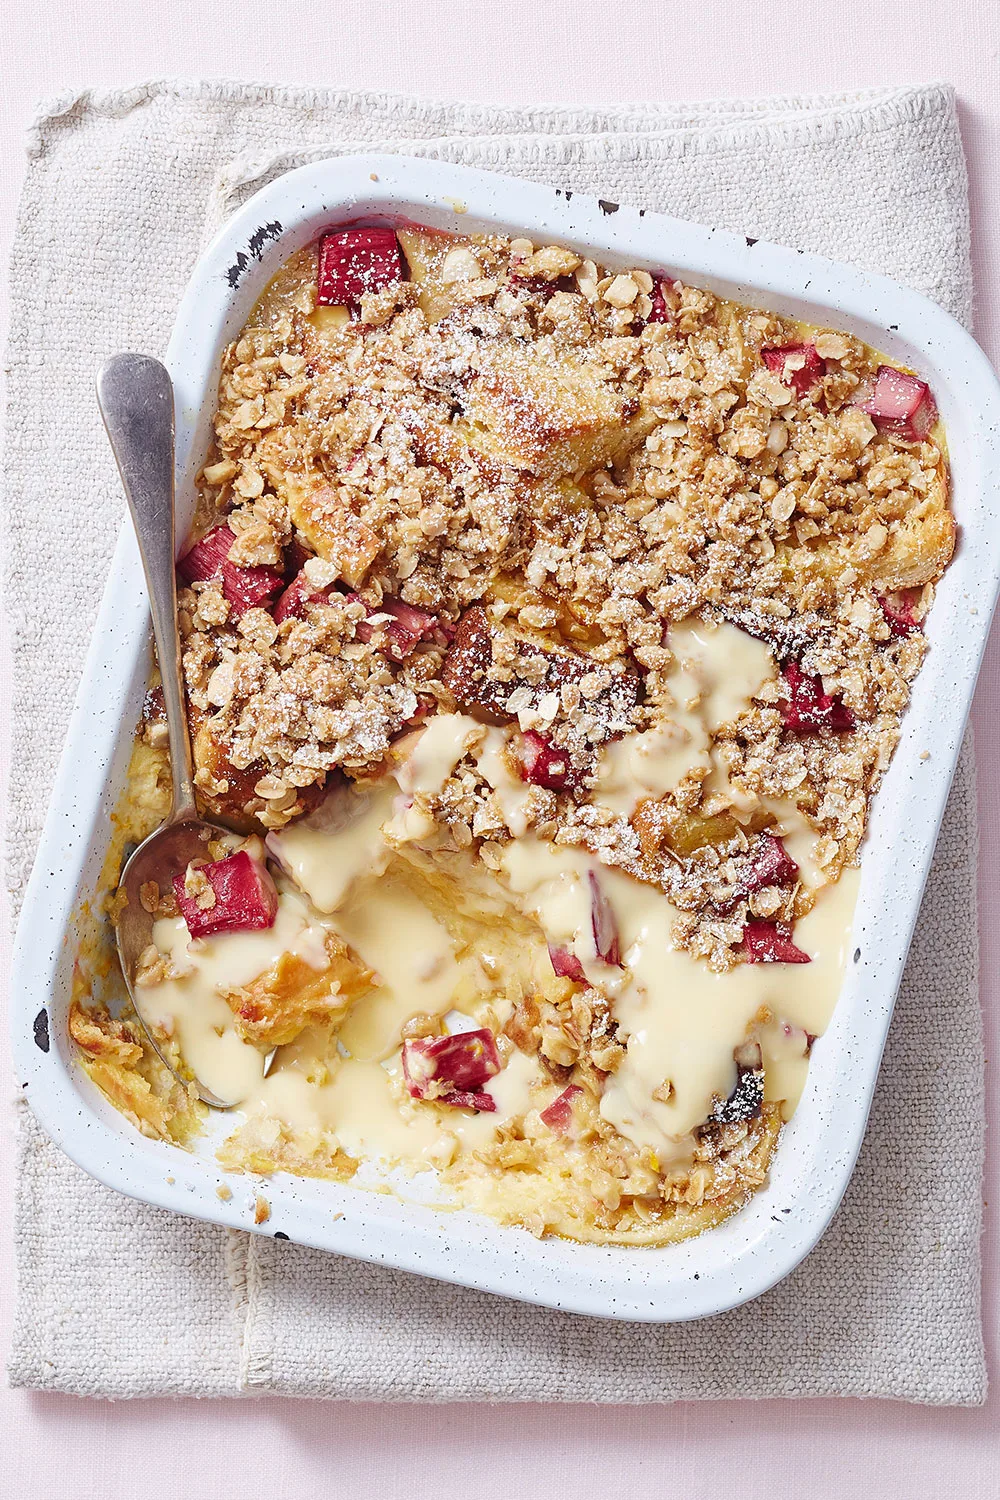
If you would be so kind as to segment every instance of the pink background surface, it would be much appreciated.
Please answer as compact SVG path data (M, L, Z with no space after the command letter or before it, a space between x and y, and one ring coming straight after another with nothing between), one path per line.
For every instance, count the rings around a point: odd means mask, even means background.
M533 0L525 5L473 0L177 0L166 6L124 0L4 0L0 17L0 253L6 261L23 166L22 133L37 100L79 85L131 83L154 76L221 77L382 89L499 103L670 100L805 92L947 78L958 88L972 183L978 336L996 364L1000 357L1000 9L989 0L838 0L613 0ZM838 1497L862 1485L869 1496L929 1497L956 1492L975 1500L1000 1494L1000 1392L981 1410L935 1410L884 1402L710 1403L651 1408L354 1406L267 1399L245 1402L153 1401L118 1405L0 1390L0 1497L144 1500L277 1497L332 1492L342 1495L519 1497L625 1495L651 1483L667 1494ZM993 913L1000 884L1000 627L996 628L975 705L982 829L983 997L991 1055L998 1035L1000 932ZM991 1367L996 1376L1000 1242L996 1209L1000 1156L992 1139L986 1186L985 1312ZM8 1234L0 1242L0 1342L6 1347L14 1274ZM0 1222L9 1222L14 1134L6 1121L0 1135ZM9 652L0 643L0 725L9 719ZM2 1031L0 1069L9 1077Z

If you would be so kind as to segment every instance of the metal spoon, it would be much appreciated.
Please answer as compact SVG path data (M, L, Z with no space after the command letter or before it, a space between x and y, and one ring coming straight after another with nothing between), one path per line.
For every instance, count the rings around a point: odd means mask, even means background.
M154 916L143 908L139 888L153 881L161 891L170 889L175 875L183 874L192 858L207 859L207 840L225 836L230 831L199 818L194 794L192 754L182 681L176 603L174 493L174 406L171 380L167 369L153 357L127 352L107 360L97 379L98 403L121 476L145 571L168 730L173 783L173 804L166 822L140 844L123 867L118 888L116 935L121 968L133 1005L135 977L141 954L152 942ZM185 1087L189 1083L167 1058L136 1007L136 1013L157 1055ZM222 1100L195 1078L200 1100L218 1109L232 1108L235 1101Z

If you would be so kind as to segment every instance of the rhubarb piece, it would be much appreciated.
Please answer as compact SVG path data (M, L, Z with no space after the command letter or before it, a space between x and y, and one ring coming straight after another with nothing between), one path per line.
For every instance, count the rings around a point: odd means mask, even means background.
M271 569L263 566L237 567L227 562L222 567L223 593L230 604L232 618L238 618L249 609L255 607L266 608L271 599L282 587L284 581L282 575Z
M810 956L796 946L792 940L792 927L787 923L754 919L745 924L742 936L744 950L747 961L751 963L792 963L799 964L812 962Z
M216 578L221 580L223 593L230 605L233 617L237 618L250 608L265 605L282 586L284 580L281 574L269 567L257 566L241 567L228 562L228 555L236 539L227 525L222 524L209 531L178 561L177 572L186 583Z
M912 441L919 441L926 437L939 416L933 396L927 383L906 372L887 365L880 365L873 380L860 394L853 404L869 415L879 431L898 434Z
M436 617L426 611L395 597L384 597L380 607L383 612L390 613L400 627L418 639L426 638L433 634L437 627Z
M453 1107L470 1108L477 1112L495 1112L497 1107L496 1102L492 1095L484 1091L454 1091L438 1098L433 1102Z
M198 867L193 875L195 883L201 875L205 883L198 894L187 895L188 872L174 876L173 887L178 905L192 938L208 937L218 933L265 929L273 926L277 912L278 894L274 883L265 867L243 850L214 863ZM210 895L211 905L202 905Z
M394 231L389 228L351 228L324 235L320 242L318 269L318 302L322 305L336 305L356 308L365 294L379 291L403 279L403 266L398 242Z
M600 885L597 875L591 869L588 873L591 896L591 916L593 937L596 953L603 961L612 966L622 967L619 936L616 917L612 905Z
M765 365L800 396L807 394L826 372L825 363L812 343L763 348L761 352Z
M568 949L553 946L549 943L548 951L553 970L556 976L563 977L579 982L586 982L586 977L583 966L579 958Z
M411 1097L423 1099L433 1099L439 1102L453 1102L453 1091L476 1091L501 1069L493 1032L484 1028L439 1037L409 1038L404 1041L402 1055L403 1071Z
M799 867L787 852L780 839L769 833L763 833L753 851L749 870L740 883L741 893L747 894L767 886L791 884L799 874Z
M587 702L588 711L603 723L606 739L619 737L631 728L635 709L642 696L642 681L636 674L610 671L579 652L548 650L514 636L502 627L492 625L484 607L476 604L462 615L442 669L442 677L461 711L489 724L505 724L515 717L506 704L518 687L527 690L530 707L536 707L545 695L559 692L565 683L578 682L589 673L608 670L608 686ZM509 660L512 641L522 658L543 660L546 670L536 682L510 675L510 667L494 663L497 655Z
M279 597L272 612L275 622L279 624L290 618L304 618L307 613L307 606L311 603L323 603L329 596L329 589L318 590L311 583L303 571L298 574Z
M789 697L780 700L779 705L786 727L793 733L801 735L810 734L824 728L837 732L848 732L856 727L855 716L839 695L830 695L824 690L821 676L804 674L796 661L790 660L782 668L782 676Z
M920 623L912 613L912 606L908 600L894 603L887 597L879 596L880 607L893 635L900 637L905 637L922 629Z
M665 288L672 285L671 279L661 274L653 273L654 288L651 297L652 307L647 319L647 323L664 323L671 322L674 316L673 309L668 303Z
M436 618L427 612L394 597L384 597L380 605L356 626L356 634L361 641L368 642L378 635L382 646L394 660L401 661L410 655L420 641L433 635L437 627ZM368 604L357 594L350 594L347 598L363 603L368 610Z
M744 875L731 889L731 895L725 905L720 905L718 909L723 914L730 913L740 899L766 886L778 886L792 884L799 872L799 866L788 854L780 839L765 831L761 836L749 857Z
M583 1094L582 1088L576 1085L570 1085L540 1113L540 1120L557 1134L564 1134L572 1122L572 1111L574 1098Z
M202 581L219 576L235 541L235 535L226 524L220 524L205 533L177 562L177 574L186 582Z
M518 750L518 760L521 777L525 782L557 792L565 791L578 784L578 775L571 763L568 752L557 746L547 737L530 729L521 735Z

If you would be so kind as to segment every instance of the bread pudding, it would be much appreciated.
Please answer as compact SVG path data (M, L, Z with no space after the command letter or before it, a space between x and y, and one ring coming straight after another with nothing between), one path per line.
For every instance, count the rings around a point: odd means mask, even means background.
M143 887L143 906L156 919L134 990L139 1015L180 1071L235 1107L219 1161L233 1171L329 1176L383 1188L433 1171L441 1204L479 1210L537 1233L634 1246L673 1242L721 1222L760 1186L831 1015L844 974L868 805L889 762L925 644L922 625L955 545L943 435L928 385L852 336L738 304L654 270L603 267L567 247L493 235L458 236L403 222L333 228L282 266L223 359L212 449L201 475L195 530L178 563L178 614L199 794L205 815L228 829L169 888ZM100 962L81 950L70 1027L92 1079L143 1132L182 1144L203 1126L205 1110L159 1061L128 1006L110 1004ZM142 835L166 813L170 793L165 726L154 673L136 743L120 838Z

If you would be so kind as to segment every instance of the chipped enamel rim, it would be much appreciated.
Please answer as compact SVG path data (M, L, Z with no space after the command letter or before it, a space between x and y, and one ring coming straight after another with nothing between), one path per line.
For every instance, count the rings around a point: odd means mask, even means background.
M737 1215L695 1239L663 1249L631 1249L542 1240L466 1211L445 1212L345 1185L275 1175L263 1188L272 1212L259 1232L530 1302L594 1316L660 1322L706 1317L756 1297L787 1275L816 1244L840 1203L860 1147L894 1001L947 796L1000 582L1000 531L992 498L1000 489L1000 386L983 353L956 321L929 300L893 282L819 257L596 199L441 162L389 156L359 156L308 164L267 185L226 224L198 263L181 304L166 358L176 389L180 536L193 507L193 479L205 453L222 346L235 334L278 264L328 226L359 217L406 218L451 231L495 230L565 243L603 262L660 269L744 302L852 332L929 380L948 433L960 544L928 622L929 653L916 685L895 758L876 800L863 858L853 954L832 1026L815 1050L804 1097L781 1142L767 1185ZM16 1070L37 1117L54 1141L83 1169L110 1187L163 1208L251 1231L258 1179L230 1175L233 1199L222 1203L215 1191L228 1177L212 1159L220 1126L192 1154L143 1138L105 1102L74 1061L66 1029L72 961L72 912L92 890L105 852L109 813L119 796L147 671L147 608L138 553L128 529L118 542L16 938L12 1028Z

